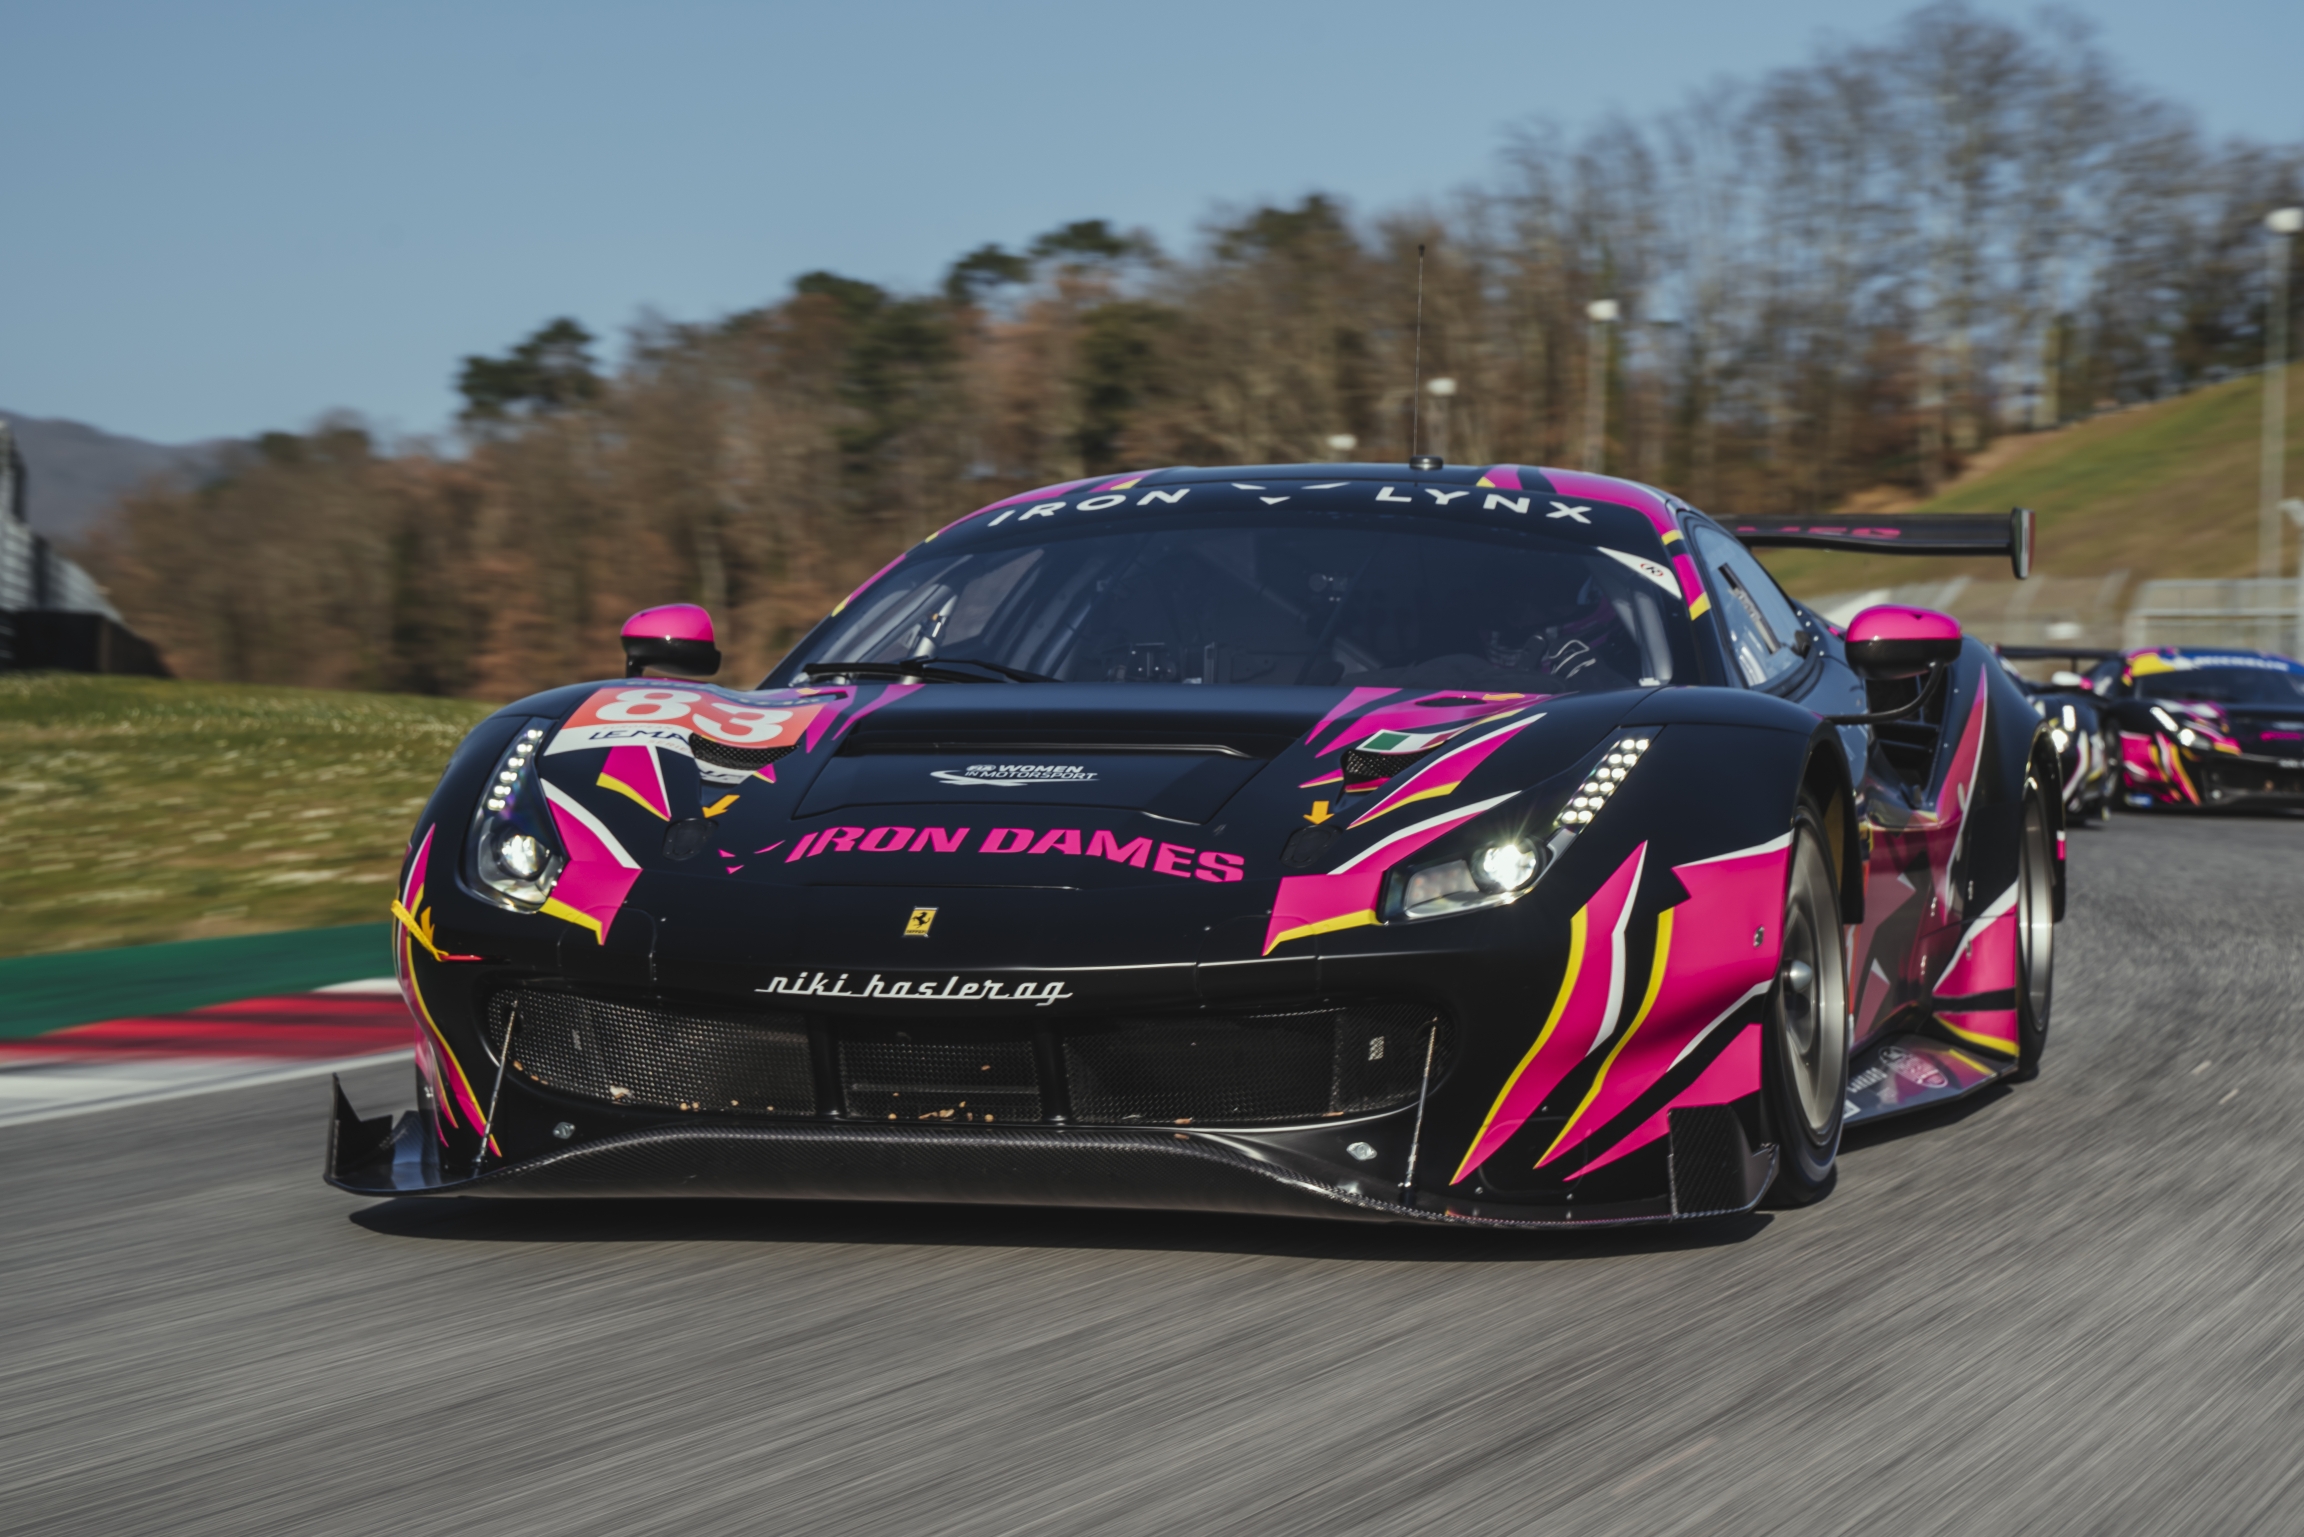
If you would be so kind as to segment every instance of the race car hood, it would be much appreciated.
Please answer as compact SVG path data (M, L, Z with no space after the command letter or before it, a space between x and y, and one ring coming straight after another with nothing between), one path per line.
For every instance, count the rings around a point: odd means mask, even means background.
M1365 914L1386 871L1440 839L1547 821L1644 691L1560 697L1386 688L1259 688L1145 684L883 685L748 693L646 680L598 684L542 731L534 764L567 857L550 900L532 920L602 947L645 944L658 961L778 971L819 997L840 968L1164 964L1309 951L1321 930ZM1344 903L1285 939L1274 913Z

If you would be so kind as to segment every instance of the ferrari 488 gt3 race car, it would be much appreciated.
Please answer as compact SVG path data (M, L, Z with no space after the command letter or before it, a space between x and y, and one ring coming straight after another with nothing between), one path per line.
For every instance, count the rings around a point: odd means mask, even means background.
M1115 1205L1536 1225L1685 1218L1816 1199L1831 1187L1843 1125L1956 1097L2036 1064L2049 1019L2053 927L2063 894L2062 802L2049 729L2002 666L1942 614L1876 607L1838 631L1783 595L1749 547L1773 544L2029 556L2030 517L1905 517L1862 528L1718 523L1650 487L1584 473L1412 464L1170 469L1055 486L984 507L897 558L836 609L753 691L630 675L546 691L500 710L465 739L415 827L396 905L399 969L418 1024L418 1109L362 1120L338 1090L327 1177L354 1193L717 1195ZM634 616L629 669L716 670L708 617L683 604Z
M2138 807L2274 808L2304 806L2304 663L2272 653L2166 647L2110 656L2093 668L2089 679L2117 730L2127 802Z

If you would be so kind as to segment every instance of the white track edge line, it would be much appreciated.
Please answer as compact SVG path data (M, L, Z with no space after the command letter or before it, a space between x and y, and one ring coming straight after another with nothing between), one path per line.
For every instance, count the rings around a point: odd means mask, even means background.
M390 1051L318 1062L300 1062L278 1069L224 1080L143 1092L137 1091L82 1103L50 1106L20 1113L0 1112L0 1129L76 1116L271 1084L390 1063L411 1058L412 1048L401 1048Z

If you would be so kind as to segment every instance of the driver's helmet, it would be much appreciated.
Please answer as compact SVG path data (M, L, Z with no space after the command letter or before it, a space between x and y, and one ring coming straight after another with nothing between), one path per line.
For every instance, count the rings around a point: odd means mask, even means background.
M1570 564L1541 566L1534 579L1488 595L1487 620L1479 629L1484 657L1492 666L1519 671L1540 672L1568 679L1599 661L1593 649L1615 616L1597 582Z

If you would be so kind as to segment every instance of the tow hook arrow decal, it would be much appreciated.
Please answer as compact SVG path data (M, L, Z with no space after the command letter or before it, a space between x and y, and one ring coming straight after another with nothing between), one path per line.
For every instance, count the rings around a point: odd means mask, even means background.
M1333 815L1329 808L1331 803L1325 799L1313 802L1312 809L1303 819L1314 825L1318 825L1330 819Z

